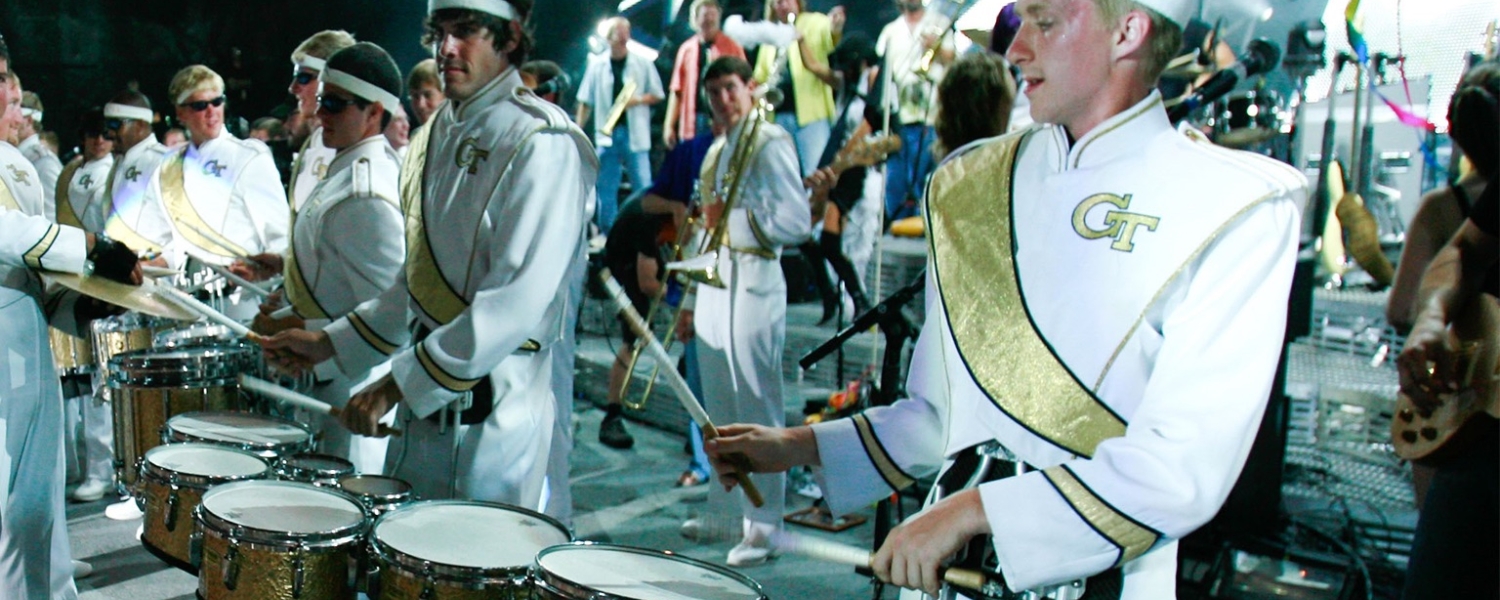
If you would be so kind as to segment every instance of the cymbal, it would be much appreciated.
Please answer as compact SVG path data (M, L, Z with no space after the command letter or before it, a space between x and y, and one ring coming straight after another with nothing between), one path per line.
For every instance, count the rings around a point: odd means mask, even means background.
M197 320L198 315L168 299L165 292L160 290L157 283L149 280L138 287L120 283L100 277L85 277L78 274L46 271L44 275L53 282L80 293L124 308L155 316L187 321Z

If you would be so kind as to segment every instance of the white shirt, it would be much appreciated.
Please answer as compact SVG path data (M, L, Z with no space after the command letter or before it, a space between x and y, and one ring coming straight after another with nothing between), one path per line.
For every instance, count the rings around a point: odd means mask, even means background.
M606 52L602 54L591 55L577 97L578 102L590 105L593 137L596 146L602 148L612 147L611 136L602 135L601 129L607 124L608 118L613 109L615 97L613 93L614 77L610 54ZM636 96L651 95L661 99L665 94L659 74L650 61L633 52L627 52L623 72L625 79L637 83ZM649 151L651 147L651 106L639 104L628 109L624 118L628 121L631 153Z

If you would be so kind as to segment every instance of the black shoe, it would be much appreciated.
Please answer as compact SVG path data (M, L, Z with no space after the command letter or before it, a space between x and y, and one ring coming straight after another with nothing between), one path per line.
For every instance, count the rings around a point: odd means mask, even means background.
M634 439L624 427L624 418L616 413L605 417L601 423L599 433L599 441L605 445L613 448L625 450L633 447Z
M818 326L822 326L828 323L837 315L838 303L836 299L832 299L825 297L822 303L823 312L821 317L817 324Z

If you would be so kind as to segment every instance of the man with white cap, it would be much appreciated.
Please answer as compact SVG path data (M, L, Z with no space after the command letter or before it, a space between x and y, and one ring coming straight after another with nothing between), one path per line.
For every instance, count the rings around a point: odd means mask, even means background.
M757 469L774 470L793 464L819 464L829 506L842 514L939 471L932 505L891 532L872 561L876 576L898 585L939 594L941 567L951 556L988 570L992 585L1052 594L1060 585L1093 598L1170 598L1175 594L1176 541L1215 515L1239 476L1267 402L1280 353L1306 180L1292 168L1259 156L1220 148L1171 127L1154 84L1180 43L1180 30L1198 4L1190 0L1019 0L1022 25L1007 55L1022 71L1038 127L966 146L944 162L932 179L926 212L931 249L927 271L927 318L912 355L907 399L848 419L788 430L733 426L709 452L747 451Z
M318 140L336 152L323 178L293 218L292 240L285 254L260 254L250 263L236 263L235 270L254 280L275 274L285 274L287 308L265 303L255 328L264 334L289 325L317 331L394 285L405 256L404 221L399 204L399 159L382 132L400 111L401 74L390 56L380 46L362 41L331 54L322 70L317 115L321 125ZM360 473L381 473L384 467L386 439L352 435L331 416L317 415L312 421L320 436L320 452L351 459ZM353 392L390 371L386 363L357 371L341 372L337 365L329 361L315 369L314 397L342 408Z
M290 211L269 147L259 141L236 138L223 127L225 95L223 78L204 65L192 65L177 72L168 88L179 120L187 126L191 134L189 143L173 148L150 179L147 196L159 200L170 220L173 232L167 260L173 265L187 264L191 273L198 264L228 265L239 257L265 253L279 253L286 249ZM245 320L255 316L260 299L238 287L228 294L223 312L232 319Z
M287 195L294 213L304 204L319 181L325 177L336 150L322 143L322 128L317 113L320 74L324 71L326 59L339 50L353 45L356 41L351 34L340 30L325 30L311 36L302 42L291 55L295 73L287 91L297 98L300 117L299 126L290 131L290 146L301 145L292 166Z
M58 177L64 167L55 152L40 140L44 115L44 107L39 97L35 92L25 91L22 96L21 105L21 119L18 123L19 150L31 162L38 172L44 192L45 208L49 217L54 214Z
M408 258L395 286L319 332L285 331L264 343L272 359L285 366L301 367L334 357L345 372L356 372L389 359L392 373L350 398L342 419L357 434L376 435L378 419L397 406L402 437L391 442L386 472L409 482L422 498L473 498L535 508L540 503L555 413L551 379L552 353L572 332L565 327L572 278L584 265L584 237L597 167L589 141L561 109L526 90L518 71L532 43L525 24L532 7L531 0L431 0L426 39L435 49L448 100L412 140L402 177L402 199L407 215Z

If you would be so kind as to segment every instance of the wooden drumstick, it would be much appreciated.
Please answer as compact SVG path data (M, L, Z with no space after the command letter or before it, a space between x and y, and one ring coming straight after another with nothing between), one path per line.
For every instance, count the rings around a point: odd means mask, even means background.
M662 368L662 373L693 421L698 425L706 441L719 437L717 431L706 412L683 378L672 366L673 362L661 344L654 336L647 325L629 301L622 286L614 279L607 268L600 272L599 277L614 301L620 313L635 333L646 345L645 349ZM737 453L722 457L734 467L733 476L746 496L756 508L764 505L764 498L749 476L752 470L749 457Z
M291 390L279 386L269 381L247 375L242 374L238 376L240 385L245 388L268 396L276 400L290 404L315 412L326 414L337 417L343 412L339 408ZM400 437L402 432L383 424L378 424L378 434L396 437Z
M773 535L772 544L782 551L828 562L856 567L870 568L873 557L872 553L862 548L828 540L783 531ZM943 580L949 584L971 590L983 591L988 581L985 575L977 570L958 568L947 568L942 570Z

